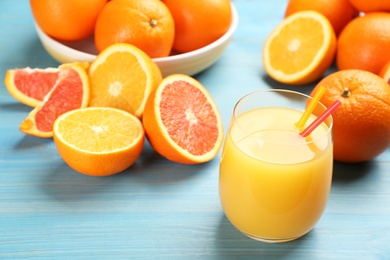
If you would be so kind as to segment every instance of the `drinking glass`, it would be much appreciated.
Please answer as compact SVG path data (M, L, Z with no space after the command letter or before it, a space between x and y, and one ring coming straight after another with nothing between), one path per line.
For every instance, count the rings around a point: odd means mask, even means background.
M219 190L220 200L226 216L232 224L240 231L251 238L266 242L283 242L296 239L304 235L314 227L321 217L325 209L330 191L333 167L333 149L332 130L333 120L331 115L307 137L303 137L299 134L302 129L297 129L297 123L301 117L311 97L294 91L275 89L270 90L260 91L249 94L240 99L234 108L229 127L225 138L221 157L219 179ZM305 125L309 124L327 108L319 103Z

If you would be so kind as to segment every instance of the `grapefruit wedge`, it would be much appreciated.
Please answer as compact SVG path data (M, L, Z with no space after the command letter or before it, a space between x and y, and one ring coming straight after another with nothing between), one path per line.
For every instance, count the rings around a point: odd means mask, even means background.
M4 82L7 89L10 94L16 99L22 103L29 106L34 107L38 106L42 101L44 97L52 88L55 84L58 79L60 68L49 68L43 69L35 68L33 69L28 67L26 68L7 70Z
M27 134L35 136L48 138L53 136L53 123L57 117L66 112L74 109L86 107L88 105L89 95L89 82L87 73L84 67L77 64L71 64L73 65L61 66L60 65L57 79L54 84L54 85L44 97L42 101L31 111L25 120L21 123L20 128L21 131Z
M20 102L28 106L35 107L40 105L46 95L55 85L59 77L59 74L62 69L73 66L74 65L78 65L87 70L89 66L89 62L78 62L74 63L64 64L56 68L51 68L51 67L43 69L39 68L19 68L8 70L6 72L4 80L5 85L9 93L16 99Z
M174 162L185 164L197 164L209 161L215 157L220 150L223 138L223 128L220 113L214 101L209 93L200 82L189 76L180 74L173 74L163 79L159 86L152 92L147 100L143 116L143 123L148 141L157 153Z

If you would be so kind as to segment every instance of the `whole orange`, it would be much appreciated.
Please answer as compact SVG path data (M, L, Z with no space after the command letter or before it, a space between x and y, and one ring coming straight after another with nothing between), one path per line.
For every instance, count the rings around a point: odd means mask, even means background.
M67 41L74 41L83 39L93 34L96 21L98 15L108 0L55 0L57 1L49 0L30 0L30 4L33 15L36 22L43 31L50 36L57 39Z
M377 156L389 147L390 143L390 88L386 81L377 75L367 71L359 70L342 70L329 75L319 82L311 94L312 96L321 85L328 89L320 100L325 106L330 106L335 100L339 100L342 104L333 114L334 125L333 126L334 150L334 156L335 160L345 162L360 162L367 161Z
M368 12L385 11L389 12L390 10L390 1L388 0L349 0L352 5L358 10L362 12Z
M230 26L232 21L232 13L230 0L163 0L163 1L169 9L175 22L175 37L173 47L176 51L183 53L192 51L208 45L216 40L226 33Z
M317 11L323 14L331 23L337 36L341 31L353 18L357 16L357 11L351 4L348 0L315 0L317 1L309 0L289 0L288 4L285 11L285 17L286 17L296 12L307 10L312 10Z
M346 26L339 36L337 48L337 52L336 61L337 65L340 70L349 69L360 69L369 71L378 74L383 67L390 58L390 13L380 12L374 12L354 19Z
M95 43L96 47L99 52L114 43L128 43L133 45L144 51L152 58L168 56L172 48L174 36L174 22L169 10L160 0L117 0L108 2L101 12L98 18L95 29Z
M379 76L383 78L386 82L388 82L389 85L390 83L390 59L381 70L379 74Z

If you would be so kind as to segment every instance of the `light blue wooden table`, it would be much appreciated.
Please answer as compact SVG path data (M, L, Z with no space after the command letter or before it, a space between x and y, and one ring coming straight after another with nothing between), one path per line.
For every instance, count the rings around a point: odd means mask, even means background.
M218 197L218 182L219 156L204 165L188 166L172 163L155 154L148 145L135 165L121 174L105 178L88 177L72 171L60 158L51 139L40 139L24 135L17 129L31 109L21 104L10 96L1 81L0 86L0 259L36 258L41 259L78 259L82 258L101 259L189 259L237 259L390 259L390 149L370 162L362 164L349 164L335 163L334 174L329 202L325 213L314 230L299 240L282 244L268 244L251 240L237 231L224 216ZM209 90L217 102L226 128L234 105L239 97L254 90L273 88L287 88L307 93L315 86L293 87L275 83L267 77L262 67L261 52L264 40L273 28L282 18L287 1L233 0L241 19L234 38L223 57L211 68L196 76ZM45 67L58 65L44 50L35 32L28 1L0 0L0 75L4 76L6 70L18 67Z

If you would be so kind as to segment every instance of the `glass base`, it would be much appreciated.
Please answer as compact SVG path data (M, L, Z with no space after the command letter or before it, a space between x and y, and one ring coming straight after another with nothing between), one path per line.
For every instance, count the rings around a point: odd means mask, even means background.
M295 237L285 238L265 238L257 236L252 235L241 231L244 235L248 236L248 237L258 241L269 243L279 243L292 241L297 239L305 235L306 233Z

